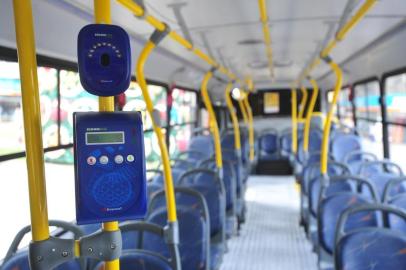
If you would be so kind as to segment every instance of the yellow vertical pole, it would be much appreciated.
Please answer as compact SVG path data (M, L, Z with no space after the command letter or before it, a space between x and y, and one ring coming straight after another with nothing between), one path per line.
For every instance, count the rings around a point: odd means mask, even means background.
M308 95L306 88L303 85L300 90L302 95L300 104L299 109L299 116L298 114L299 121L303 121L303 117L307 101Z
M95 23L102 24L111 24L111 5L110 0L94 0L94 13ZM114 97L99 97L99 111L114 111ZM120 263L118 258L114 260L105 262L105 270L120 270ZM107 222L103 223L103 230L108 231L115 231L119 230L119 226L117 221L113 221L111 222Z
M322 175L327 174L328 164L329 141L329 139L331 124L334 112L335 105L336 105L338 100L342 85L343 78L342 71L338 65L334 61L329 60L329 64L331 68L334 72L336 77L336 81L333 98L324 126L322 144L320 162L320 171Z
M235 150L239 151L241 148L240 133L238 119L230 96L233 83L229 82L231 83L228 83L225 91L225 98L226 102L231 118L233 126L234 134L234 146Z
M246 108L248 118L249 132L249 137L250 153L249 155L250 161L254 161L255 157L255 150L254 143L255 143L254 139L254 135L253 116L252 110L251 108L248 97L249 97L249 93L247 93L246 97L243 101L244 104Z
M292 151L295 155L297 152L297 144L298 146L297 137L297 90L294 88L292 88L291 91L291 111L292 131Z
M319 91L319 88L316 81L314 79L310 79L313 89L313 91L306 117L305 125L304 130L304 136L303 149L305 153L308 153L309 147L309 143L310 129L312 117L314 109L317 99Z
M21 84L22 103L26 151L26 161L28 174L29 196L32 234L32 238L34 242L47 240L49 238L48 215L44 164L42 134L41 116L36 59L35 44L32 9L32 5L31 0L13 0L13 4L16 32L16 37Z
M210 71L206 73L202 82L201 89L201 95L204 103L209 115L210 121L211 132L214 140L215 148L216 165L218 169L222 169L223 167L222 156L220 136L218 125L214 110L208 93L208 83L210 79L211 79L213 75L213 71Z
M154 106L149 94L147 83L144 74L144 67L147 59L150 54L156 46L152 41L148 41L144 47L138 59L136 69L136 75L137 81L140 86L146 105L146 107L151 119L154 132L157 137L158 143L160 149L163 167L164 169L164 174L166 198L168 217L168 222L177 222L176 206L174 189L171 170L169 154L164 136L161 128L155 120L153 110L154 112Z
M241 113L243 117L243 120L246 126L249 123L248 116L245 105L244 106L244 101L243 101L245 97L244 96L242 89L241 90L241 95L244 97L241 97L238 101L239 106Z

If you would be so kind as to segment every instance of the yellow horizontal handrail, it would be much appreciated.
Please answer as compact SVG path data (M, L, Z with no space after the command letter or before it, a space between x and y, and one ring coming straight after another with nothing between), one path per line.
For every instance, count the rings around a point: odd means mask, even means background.
M366 0L363 4L355 13L348 22L343 25L338 31L334 38L328 43L326 47L321 50L320 54L305 71L301 78L299 78L298 82L302 81L313 69L321 63L320 57L327 57L336 46L338 42L342 41L346 36L349 32L351 30L360 22L362 18L364 18L367 13L379 0Z
M227 76L231 80L235 80L236 76L230 71L221 65L208 55L206 54L198 48L194 47L192 43L184 38L175 31L170 31L169 36L170 38L193 53L207 63L213 67L217 68L219 72ZM143 19L155 28L160 31L164 31L166 29L166 25L164 23L153 16L145 12L143 8L132 0L116 0L121 4L129 10L136 16ZM237 82L241 82L241 80L237 80Z

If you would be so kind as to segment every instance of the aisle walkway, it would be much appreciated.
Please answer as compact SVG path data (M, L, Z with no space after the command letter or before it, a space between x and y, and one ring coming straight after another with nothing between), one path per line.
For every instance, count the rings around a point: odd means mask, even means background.
M240 236L236 237L229 241L229 252L225 257L221 270L317 270L316 256L311 252L311 248L302 229L298 226L299 208L299 197L294 185L294 181L292 177L264 177L254 176L249 179L247 194L246 194L248 210L246 223L243 227Z

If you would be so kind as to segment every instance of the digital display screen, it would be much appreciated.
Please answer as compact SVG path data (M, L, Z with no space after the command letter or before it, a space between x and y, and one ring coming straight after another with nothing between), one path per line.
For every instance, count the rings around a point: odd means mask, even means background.
M124 132L87 132L86 135L86 144L88 145L109 144L124 144Z

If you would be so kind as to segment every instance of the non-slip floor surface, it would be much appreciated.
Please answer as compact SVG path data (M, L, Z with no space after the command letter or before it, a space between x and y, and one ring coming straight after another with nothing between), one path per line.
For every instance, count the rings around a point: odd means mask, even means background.
M299 195L297 189L296 191L293 177L270 177L254 176L249 179L246 197L248 210L247 215L247 220L242 229L239 236L235 237L228 242L229 247L229 251L225 256L221 270L317 270L317 260L315 255L311 251L311 247L306 238L302 228L298 226L299 208Z

